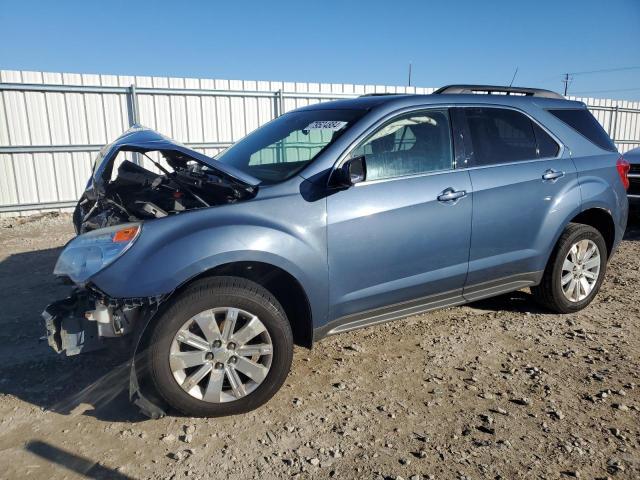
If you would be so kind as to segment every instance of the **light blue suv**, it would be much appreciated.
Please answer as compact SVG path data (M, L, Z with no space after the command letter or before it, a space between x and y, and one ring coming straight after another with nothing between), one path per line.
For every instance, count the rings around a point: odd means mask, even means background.
M314 105L289 112L256 130L213 159L142 127L134 128L99 152L90 181L73 217L79 234L62 251L54 273L76 284L71 297L48 306L44 313L51 347L69 355L104 347L121 338L132 346L131 397L149 416L161 416L168 406L195 417L243 413L266 402L282 386L290 368L294 343L307 347L326 336L529 287L537 300L551 311L570 314L589 305L601 286L607 263L623 236L627 215L628 164L583 103L568 101L553 92L535 89L461 85L445 87L431 95L375 95Z

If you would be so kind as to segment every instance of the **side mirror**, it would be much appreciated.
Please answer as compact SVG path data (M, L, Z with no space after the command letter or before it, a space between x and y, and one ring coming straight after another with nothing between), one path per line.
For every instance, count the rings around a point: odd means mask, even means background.
M339 168L334 171L334 185L342 187L349 187L358 183L363 182L366 178L366 165L365 156L359 156L346 160Z

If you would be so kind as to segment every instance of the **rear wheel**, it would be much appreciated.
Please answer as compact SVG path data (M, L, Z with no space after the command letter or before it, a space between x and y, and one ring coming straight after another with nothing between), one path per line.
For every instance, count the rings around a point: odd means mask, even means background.
M293 342L290 326L281 306L269 292L259 285L244 279L231 277L218 277L197 282L177 297L159 317L153 330L149 348L151 377L158 391L171 406L190 416L220 416L241 413L254 409L266 402L277 392L288 374L292 360Z
M607 260L607 249L604 239L598 230L590 226L581 224L569 224L559 239L545 271L541 284L531 289L538 302L551 310L561 313L571 313L585 308L593 299L599 290L604 278Z

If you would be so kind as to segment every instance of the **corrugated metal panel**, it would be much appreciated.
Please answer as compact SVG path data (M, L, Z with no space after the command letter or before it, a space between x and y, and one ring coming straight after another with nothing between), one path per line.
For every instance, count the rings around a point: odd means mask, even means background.
M395 86L207 79L79 74L0 70L0 215L23 214L71 205L83 190L90 173L92 159L101 146L115 139L133 123L135 109L140 123L213 156L235 141L282 113L300 107L325 101L370 93L432 93L434 88ZM609 99L578 98L586 103L623 152L640 145L640 102L616 101ZM139 155L138 160L147 168L156 169L149 159ZM2 84L16 84L14 88L3 88ZM135 102L130 86L136 86ZM160 161L159 155L151 155L155 161Z

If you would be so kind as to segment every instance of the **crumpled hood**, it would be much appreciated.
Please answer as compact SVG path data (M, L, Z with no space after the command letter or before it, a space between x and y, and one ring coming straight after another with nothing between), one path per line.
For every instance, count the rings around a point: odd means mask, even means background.
M96 166L92 176L95 181L99 179L105 166L114 153L122 149L142 153L159 150L172 150L188 156L214 170L222 176L250 187L255 187L260 184L260 180L234 167L227 165L201 153L191 149L178 142L167 137L149 128L138 125L135 125L105 148L102 162Z

